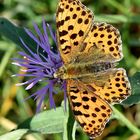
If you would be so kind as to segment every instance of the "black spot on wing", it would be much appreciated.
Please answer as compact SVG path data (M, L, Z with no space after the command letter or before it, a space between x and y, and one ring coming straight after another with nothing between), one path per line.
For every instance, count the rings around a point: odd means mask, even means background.
M73 107L77 107L75 106L80 107L82 104L80 102L72 102Z
M77 115L75 116L79 115L83 115L81 111L79 111L73 110L74 115Z

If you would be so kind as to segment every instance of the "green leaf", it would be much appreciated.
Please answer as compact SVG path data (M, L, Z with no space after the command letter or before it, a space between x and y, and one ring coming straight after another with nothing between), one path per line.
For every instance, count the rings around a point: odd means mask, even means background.
M130 78L130 82L132 90L131 94L124 102L123 100L123 104L130 105L136 104L140 102L140 72L137 72L135 75Z
M15 130L5 134L1 136L0 135L0 140L20 140L24 134L25 135L28 131L28 129L17 129L19 130Z
M20 39L21 37L22 39L27 46L34 52L38 51L37 50L37 46L35 41L29 37L29 36L25 31L23 28L18 27L12 23L8 20L4 18L0 18L0 35L2 35L9 39L15 43L19 46L27 53L31 55L29 52L22 43Z
M58 107L58 108L55 109L57 110L52 109L48 111L45 111L41 113L37 114L33 117L27 120L18 126L19 129L24 128L26 128L32 131L42 132L40 133L45 134L59 133L64 131L64 124L63 126L65 116L64 113L63 109L62 107Z

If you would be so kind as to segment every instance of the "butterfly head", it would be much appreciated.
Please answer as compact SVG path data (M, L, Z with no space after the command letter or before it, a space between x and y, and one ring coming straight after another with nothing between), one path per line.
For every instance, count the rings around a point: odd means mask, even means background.
M54 76L54 78L67 79L68 78L67 73L66 67L64 66L61 67L55 72L53 76Z

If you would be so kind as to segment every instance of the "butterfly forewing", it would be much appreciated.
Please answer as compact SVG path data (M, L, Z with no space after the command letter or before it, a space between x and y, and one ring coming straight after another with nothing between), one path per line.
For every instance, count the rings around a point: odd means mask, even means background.
M81 84L81 82L76 80L67 80L67 91L70 103L76 119L82 127L85 132L92 138L94 138L100 135L102 132L105 126L105 125L108 121L112 112L112 111L109 105L102 99L92 91L88 89L85 85Z
M60 53L64 63L68 63L74 60L78 54L78 53L81 48L82 43L84 39L87 35L91 27L93 19L93 15L91 11L87 8L78 0L60 0L59 3L57 11L56 19L57 27L57 36Z

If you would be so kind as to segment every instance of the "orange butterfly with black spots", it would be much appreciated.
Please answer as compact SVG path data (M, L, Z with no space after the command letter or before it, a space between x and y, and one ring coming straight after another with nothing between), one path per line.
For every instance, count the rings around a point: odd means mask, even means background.
M110 104L115 103L120 103L130 95L131 91L130 84L126 72L123 68L116 68L116 62L120 61L123 57L122 50L122 43L119 31L110 24L102 23L94 23L94 16L92 12L78 0L59 0L58 8L56 13L57 35L58 46L60 53L62 59L64 64L58 70L54 75L54 77L65 79L67 84L67 93L74 116L81 126L84 132L85 132L92 138L99 136L103 131L106 124L110 118L112 111Z

